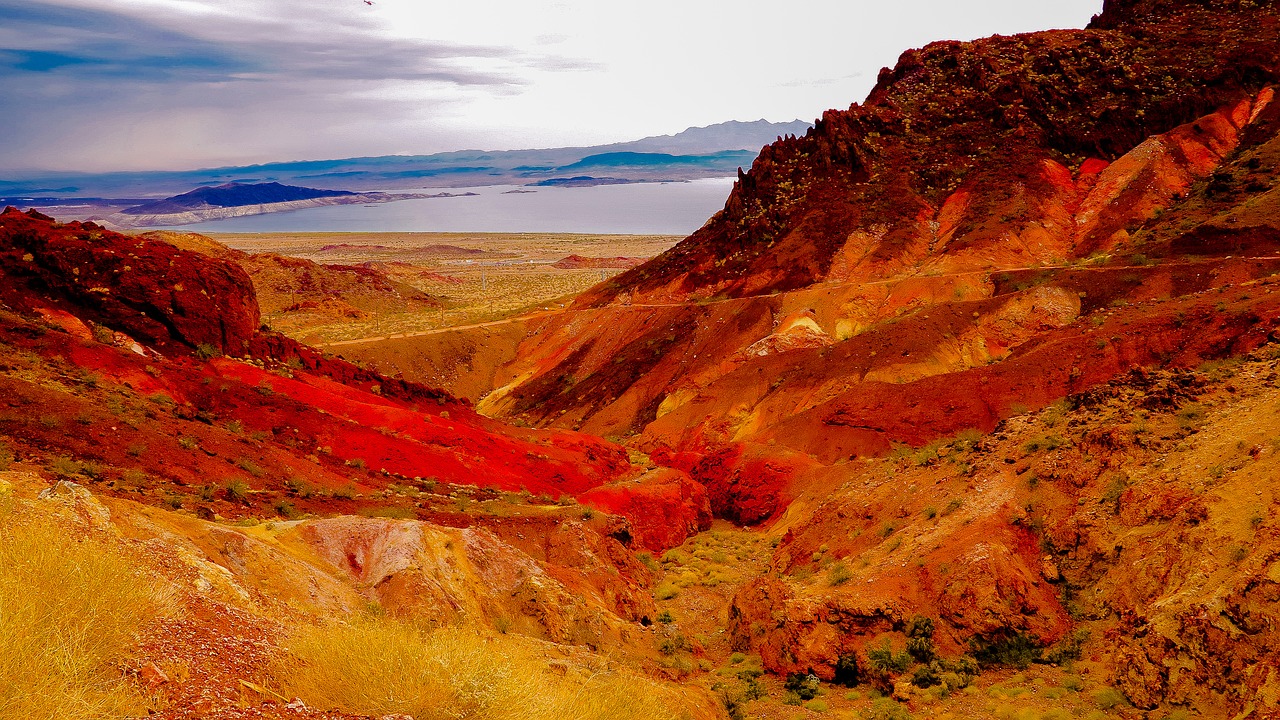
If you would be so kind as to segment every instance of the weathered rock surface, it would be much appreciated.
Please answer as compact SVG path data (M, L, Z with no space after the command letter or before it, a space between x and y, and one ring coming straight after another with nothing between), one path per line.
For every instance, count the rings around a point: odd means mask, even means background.
M236 265L179 250L167 244L139 238L129 238L88 223L58 224L35 212L24 214L10 208L0 215L0 271L6 276L4 299L12 305L25 306L20 294L37 294L51 301L73 304L89 319L125 332L146 343L161 346L177 342L194 348L203 344L222 352L242 355L259 328L259 310L253 287L245 273Z

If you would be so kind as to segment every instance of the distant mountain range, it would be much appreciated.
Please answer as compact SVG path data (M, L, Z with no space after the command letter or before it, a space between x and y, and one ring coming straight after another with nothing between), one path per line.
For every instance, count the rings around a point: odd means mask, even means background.
M500 184L533 184L565 178L595 177L592 170L607 170L608 183L682 180L732 175L740 167L748 169L761 147L783 136L803 134L811 125L803 121L776 123L761 120L752 122L732 121L704 127L693 127L679 133L601 146L501 151L468 150L424 155L402 155L275 163L185 171L151 171L99 173L36 172L0 179L0 198L21 205L21 200L78 197L163 197L204 185L277 183L341 186L355 192L420 187L465 187Z

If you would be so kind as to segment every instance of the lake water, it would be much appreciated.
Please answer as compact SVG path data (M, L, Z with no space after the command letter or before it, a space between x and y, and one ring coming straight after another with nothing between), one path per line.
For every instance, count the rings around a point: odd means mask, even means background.
M475 192L476 196L407 200L371 205L341 205L205 222L173 228L196 232L258 233L281 232L519 232L688 235L701 226L711 215L723 208L735 178L713 178L673 183L642 183L575 188L498 186L445 190L454 193ZM433 188L411 191L437 193L443 190Z

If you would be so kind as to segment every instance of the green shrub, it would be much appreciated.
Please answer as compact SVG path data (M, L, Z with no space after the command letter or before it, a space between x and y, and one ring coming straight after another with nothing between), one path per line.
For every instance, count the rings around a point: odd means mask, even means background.
M661 584L655 588L655 598L658 600L669 600L679 596L679 588L669 582Z
M836 562L828 569L828 584L831 586L838 586L847 582L854 576L852 572L843 562Z
M261 478L265 474L265 470L247 458L241 458L236 461L236 466L255 477Z
M664 655L670 656L680 652L690 651L691 646L687 638L681 633L674 631L669 631L659 636L657 640L657 649Z
M867 708L860 713L863 720L913 720L913 716L906 708L889 698L878 698Z
M81 463L66 456L56 456L48 464L48 470L58 478L67 479L82 473L84 468Z
M1108 710L1127 703L1123 694L1111 687L1105 687L1094 691L1092 694L1092 700L1097 707L1102 710Z
M1089 631L1084 628L1078 628L1069 636L1045 652L1043 658L1044 662L1061 665L1081 658L1083 645L1089 639Z
M1010 636L994 639L970 638L970 645L974 656L981 666L1013 666L1019 668L1025 668L1033 662L1041 660L1043 652L1041 644L1036 638L1021 633L1017 633Z
M300 498L304 499L309 498L313 495L314 491L310 484L298 477L290 477L285 480L283 484L290 493Z
M922 688L928 688L940 684L939 676L935 669L929 665L918 665L912 673L911 681L913 685Z
M904 672L911 666L911 656L905 651L895 653L892 649L889 639L885 638L880 647L868 649L867 654L868 664L870 669L882 676L888 676Z
M792 673L787 676L783 687L788 691L793 693L801 700L810 700L817 696L820 689L820 679L815 675L811 673Z
M230 502L235 502L246 503L248 498L249 488L247 484L243 480L235 479L231 479L226 482L224 486L224 491L226 499Z
M143 471L136 469L128 469L123 472L121 477L122 481L126 486L138 489L144 488L148 483L148 475Z

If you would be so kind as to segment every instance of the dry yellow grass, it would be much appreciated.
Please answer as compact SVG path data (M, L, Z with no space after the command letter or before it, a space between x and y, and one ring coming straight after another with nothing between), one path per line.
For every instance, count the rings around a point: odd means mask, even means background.
M299 629L286 644L289 656L275 671L284 695L299 697L313 707L376 715L400 713L422 720L473 718L477 720L532 720L568 718L583 720L654 720L677 717L673 694L655 683L631 674L567 662L551 666L545 655L545 645L514 635L487 636L463 627L424 631L397 621L379 618L358 621L352 624Z
M146 712L146 701L113 665L126 653L140 626L163 606L163 597L156 584L110 545L50 517L18 511L11 502L0 501L0 718L80 720L137 716Z
M639 235L456 233L277 233L269 234L219 234L212 237L241 251L296 256L317 262L353 265L376 262L394 279L442 300L444 309L374 308L366 318L345 318L313 313L272 311L265 307L263 320L273 328L305 342L320 343L421 332L498 320L542 307L563 304L586 289L623 271L619 269L558 269L551 264L567 256L650 258L668 249L681 239L677 236Z

